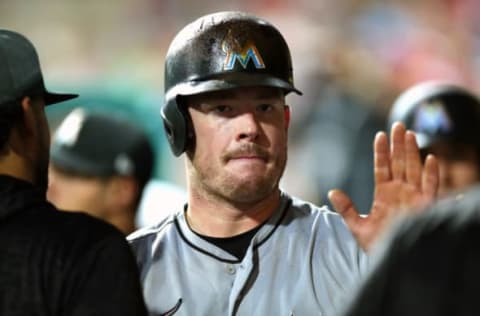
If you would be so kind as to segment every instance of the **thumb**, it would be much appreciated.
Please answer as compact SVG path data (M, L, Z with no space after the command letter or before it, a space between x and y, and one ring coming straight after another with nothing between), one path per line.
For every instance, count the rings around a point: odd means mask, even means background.
M340 214L343 218L347 225L353 233L356 231L356 227L360 218L357 211L350 198L343 192L339 190L330 190L328 193L328 197L336 212Z

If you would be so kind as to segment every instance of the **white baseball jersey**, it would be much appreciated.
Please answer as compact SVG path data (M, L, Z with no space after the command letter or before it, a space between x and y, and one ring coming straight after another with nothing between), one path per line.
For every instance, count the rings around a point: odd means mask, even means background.
M339 214L292 197L283 192L280 206L269 220L255 234L243 260L239 260L227 252L196 235L187 225L183 211L172 215L154 227L139 230L128 237L139 264L145 299L151 315L200 316L251 315L276 316L334 315L342 300L357 282L361 273L366 269L368 258L358 246Z

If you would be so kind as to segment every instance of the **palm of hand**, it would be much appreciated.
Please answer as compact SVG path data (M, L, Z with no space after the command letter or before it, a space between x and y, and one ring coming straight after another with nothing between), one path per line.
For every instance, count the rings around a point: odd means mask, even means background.
M418 212L436 197L439 179L437 160L432 156L428 156L423 166L421 162L419 150L413 133L407 132L402 124L395 124L392 130L391 141L392 145L389 149L387 137L384 133L379 133L375 139L374 147L375 163L374 167L375 181L374 199L368 216L360 216L349 197L340 191L334 190L329 193L329 197L337 212L342 215L359 245L367 251L389 225L394 217Z

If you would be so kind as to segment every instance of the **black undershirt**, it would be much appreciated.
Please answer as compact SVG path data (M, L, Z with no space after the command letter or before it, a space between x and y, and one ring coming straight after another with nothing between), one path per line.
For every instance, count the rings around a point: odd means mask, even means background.
M250 244L251 240L256 233L264 224L258 226L253 229L238 235L230 237L225 238L211 237L202 235L195 232L194 233L203 239L213 244L231 254L240 260L242 260L245 255L248 248Z

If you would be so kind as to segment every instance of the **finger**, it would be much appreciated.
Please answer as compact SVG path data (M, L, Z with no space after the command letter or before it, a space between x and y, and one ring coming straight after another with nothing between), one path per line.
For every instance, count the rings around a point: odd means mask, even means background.
M376 134L374 142L374 173L375 183L377 184L391 180L390 159L390 155L388 146L388 142L386 134L384 132L380 132Z
M403 180L405 177L405 128L403 124L399 122L395 122L393 125L391 135L391 163L392 175L393 179L398 179Z
M439 184L439 169L438 162L435 156L429 154L425 161L425 166L422 177L422 190L426 198L431 201L437 197Z
M361 219L350 198L346 194L339 190L332 190L328 192L328 197L334 208L336 212L340 214L343 218L345 222L350 229L354 235L357 230L357 228Z
M415 134L411 131L407 131L405 136L406 150L406 178L407 182L413 185L417 188L421 189L422 177L422 164L419 149L416 141Z

